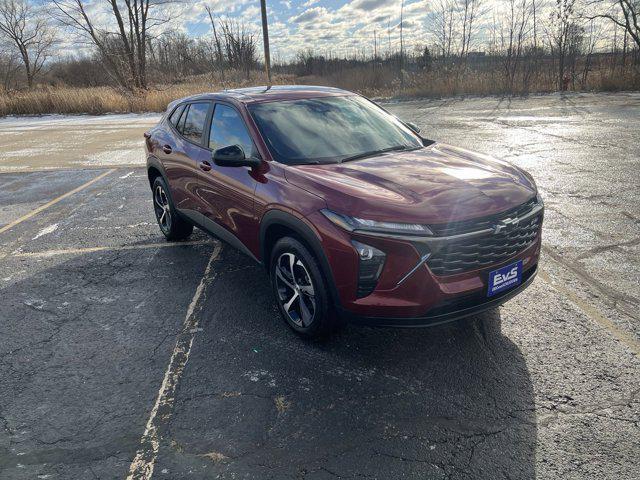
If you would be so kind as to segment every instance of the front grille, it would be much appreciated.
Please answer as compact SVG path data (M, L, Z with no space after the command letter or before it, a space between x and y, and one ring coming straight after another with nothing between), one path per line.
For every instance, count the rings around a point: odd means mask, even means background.
M457 241L453 240L449 243L444 245L430 257L427 263L431 271L436 275L447 275L456 274L485 267L496 264L513 257L527 248L535 241L541 224L542 212L540 214L525 221L521 221L508 232L497 234L490 233L482 236ZM491 228L491 223L482 228ZM493 225L497 221L493 218Z
M429 227L436 236L448 236L461 234L491 228L497 221L509 218L519 218L530 212L537 204L536 197L516 207L498 214L480 218L437 225L429 225Z

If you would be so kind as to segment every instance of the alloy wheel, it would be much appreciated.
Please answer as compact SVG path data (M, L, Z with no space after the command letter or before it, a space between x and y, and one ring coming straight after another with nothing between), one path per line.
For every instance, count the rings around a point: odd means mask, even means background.
M169 232L171 228L171 215L168 198L166 193L161 185L157 185L154 192L154 209L158 223L163 232Z
M280 255L275 266L275 278L279 301L291 322L300 327L308 327L313 322L316 311L315 289L307 268L304 264L301 259L291 252L287 252Z

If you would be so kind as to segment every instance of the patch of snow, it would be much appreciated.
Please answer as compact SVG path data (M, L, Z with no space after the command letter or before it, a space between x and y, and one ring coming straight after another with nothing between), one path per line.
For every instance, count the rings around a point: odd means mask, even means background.
M113 150L98 153L86 156L83 160L76 161L71 163L82 165L89 166L133 165L145 165L145 158L143 150L140 147L135 149Z
M48 226L42 229L34 236L32 240L35 240L45 235L52 233L58 229L58 225L57 223Z
M17 129L28 130L36 130L45 127L58 126L84 126L96 124L103 125L122 125L136 127L156 123L161 119L161 114L155 113L147 113L145 114L118 114L96 115L52 115L30 116L8 116L4 118L0 118L0 130L11 129L14 133Z
M43 155L52 150L45 148L26 148L18 150L11 151L7 151L3 152L2 156L6 158L17 157L29 157L34 156Z

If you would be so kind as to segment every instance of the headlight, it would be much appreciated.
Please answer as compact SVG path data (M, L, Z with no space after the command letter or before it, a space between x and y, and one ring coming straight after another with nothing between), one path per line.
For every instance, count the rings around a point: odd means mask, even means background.
M320 211L330 220L335 224L343 228L348 231L363 231L398 234L413 235L433 235L432 231L425 225L393 222L384 222L359 218L337 213L326 209Z
M536 203L541 206L544 206L544 202L542 197L540 193L538 192L536 196Z

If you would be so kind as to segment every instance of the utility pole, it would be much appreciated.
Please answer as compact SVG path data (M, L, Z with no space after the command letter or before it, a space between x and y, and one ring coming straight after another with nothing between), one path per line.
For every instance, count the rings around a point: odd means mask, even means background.
M376 30L374 27L374 61L377 61L378 54L377 49L377 37Z
M401 0L400 26L400 68L401 92L404 87L404 74L403 70L404 66L404 53L403 30L403 20L404 0Z
M266 0L261 0L262 25L263 35L264 52L265 60L265 68L269 88L271 85L271 79L270 56L269 47L268 26L266 6Z

